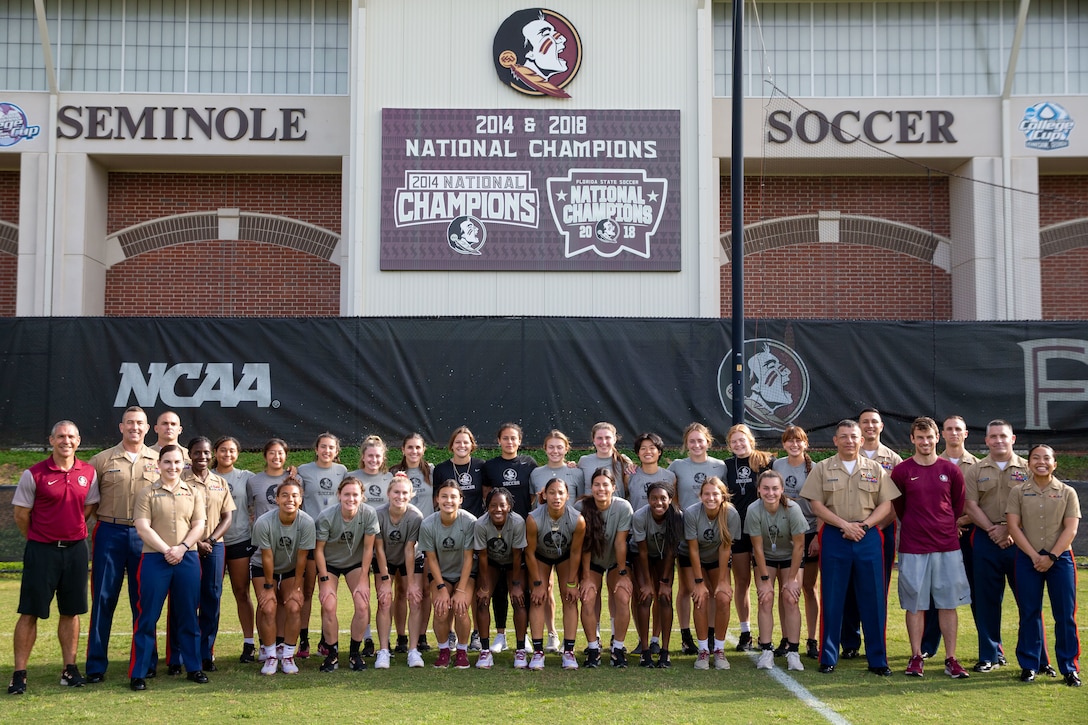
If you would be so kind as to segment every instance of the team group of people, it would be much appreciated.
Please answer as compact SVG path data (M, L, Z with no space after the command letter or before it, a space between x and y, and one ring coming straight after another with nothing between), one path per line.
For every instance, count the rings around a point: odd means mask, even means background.
M1054 453L1048 446L1034 446L1026 460L1014 455L1012 426L998 419L987 426L988 457L978 461L965 450L966 425L961 417L915 419L910 432L915 454L905 461L879 441L884 422L873 408L836 426L834 456L814 464L804 429L791 425L782 433L783 459L759 449L748 425L734 425L725 436L730 458L712 458L713 437L707 426L694 422L683 431L683 457L664 466L662 438L645 432L632 442L637 462L619 453L616 427L600 422L590 431L595 451L572 462L568 436L552 430L543 442L545 465L521 453L522 428L507 422L496 434L501 454L487 461L474 456L478 441L466 426L452 431L444 463L429 464L420 434L402 440L402 460L390 468L383 439L370 435L360 443L360 469L350 472L339 462L340 440L329 432L317 437L314 462L290 467L287 442L273 438L264 447L264 471L236 469L240 443L232 437L194 439L183 449L179 416L168 410L155 420L156 446L144 445L150 422L136 406L123 413L120 444L84 462L75 456L80 440L76 424L62 420L51 431L52 456L23 473L13 501L17 523L27 539L10 694L25 692L27 663L38 627L56 596L65 686L105 681L110 630L126 574L134 631L128 674L131 689L143 691L158 669L156 629L167 601L167 673L205 684L214 670L224 571L230 579L244 640L239 661L258 663L264 675L299 673L297 660L311 657L309 624L315 595L322 625L316 648L324 673L341 666L338 612L341 578L352 604L347 665L350 669L387 668L403 653L408 667L423 667L429 627L437 640L433 667L472 667L492 668L497 653L512 648L514 668L539 671L553 652L563 669L628 666L628 642L641 667L670 668L674 617L679 620L681 653L695 656L695 669L729 669L725 638L733 608L740 622L735 651L760 650L756 667L802 670L800 601L805 600L805 654L825 673L864 650L871 673L890 676L884 638L890 575L899 538L899 594L912 650L906 674L920 677L944 637L945 674L958 680L970 676L956 658L958 607L970 604L979 634L978 673L1005 665L999 622L1006 578L1022 613L1016 653L1024 682L1046 672L1079 687L1073 542L1081 514L1075 491L1054 478ZM87 611L87 563L91 563L91 611L84 678L75 664L80 615ZM1043 645L1042 592L1049 589L1055 628L1056 672ZM579 622L588 644L579 663L574 646ZM611 630L606 650L600 626L606 600ZM751 629L750 593L756 589L756 638ZM88 554L86 520L97 517ZM773 637L776 612L781 632L777 647Z

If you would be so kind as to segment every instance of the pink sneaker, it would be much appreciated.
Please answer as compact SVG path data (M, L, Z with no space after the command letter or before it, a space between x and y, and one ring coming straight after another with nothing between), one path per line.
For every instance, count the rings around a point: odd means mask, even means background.
M470 663L466 650L457 648L455 660L455 669L466 669L470 668Z
M919 655L913 655L910 659L907 667L905 671L905 675L922 678L924 674L924 659Z
M438 657L433 666L435 668L440 668L445 669L450 665L451 657L449 648L440 648Z

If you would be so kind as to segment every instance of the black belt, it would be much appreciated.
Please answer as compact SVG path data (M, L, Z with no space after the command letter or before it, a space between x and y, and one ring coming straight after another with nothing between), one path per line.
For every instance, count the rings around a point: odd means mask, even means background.
M84 539L80 539L76 540L63 540L52 542L39 542L45 544L46 546L60 548L68 548L84 542Z
M112 524L124 526L133 526L133 520L126 518L120 518L97 516L99 521Z

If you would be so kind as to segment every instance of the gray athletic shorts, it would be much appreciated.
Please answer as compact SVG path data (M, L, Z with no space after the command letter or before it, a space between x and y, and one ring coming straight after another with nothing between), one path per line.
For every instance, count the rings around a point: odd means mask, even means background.
M971 603L970 590L965 571L961 551L956 551L922 554L899 553L899 566L898 591L902 609L915 613L929 609L931 602L936 609L953 609Z

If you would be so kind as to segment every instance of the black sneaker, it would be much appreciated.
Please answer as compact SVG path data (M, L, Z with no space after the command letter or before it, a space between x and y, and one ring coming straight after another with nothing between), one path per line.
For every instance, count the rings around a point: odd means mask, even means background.
M669 653L667 650L662 650L660 654L657 662L656 667L662 669L667 669L671 668L671 661Z
M659 642L655 641L651 643L649 650L650 654L655 655L659 655L661 652L661 647Z
M349 663L351 671L362 671L367 669L367 664L360 653L349 655Z
M788 641L786 637L782 637L778 646L773 650L774 656L779 658L784 657L788 649Z
M396 644L393 649L393 653L402 654L407 654L408 650L408 636L398 635Z
M76 664L71 664L66 666L61 675L60 683L62 686L75 687L83 687L86 683L86 681L79 672Z
M373 640L371 638L367 638L364 642L364 646L361 652L362 656L368 658L374 657L375 653L375 648Z
M611 654L610 663L613 668L627 668L628 664L626 654L623 649L612 649Z
M1057 678L1058 674L1052 665L1048 663L1049 664L1044 665L1040 671L1040 673L1044 674L1052 678Z
M586 655L586 658L583 665L588 668L599 668L601 658L600 653L600 649L589 649Z
M208 672L212 672L219 671L213 660L209 659L204 661L203 659L202 666L203 671Z
M654 668L655 666L652 656L651 652L648 650L644 650L640 657L639 663L639 667L646 668Z
M252 643L243 643L243 650L239 658L239 662L243 664L254 662L256 660L255 655L255 645Z
M682 635L682 642L681 653L685 655L693 655L698 654L699 651L697 646L690 634Z
M820 653L818 641L814 639L808 639L806 642L806 657L813 659L819 659Z
M425 636L421 636L418 641L416 649L420 652L426 652L432 649L427 640Z
M1073 671L1068 673L1064 676L1064 680L1066 685L1072 687L1081 687L1081 681L1077 672Z
M8 689L8 694L13 695L20 695L26 693L27 679L27 671L25 670L14 671Z
M338 668L338 655L335 653L330 653L324 660L319 669L320 672L335 672Z
M752 651L753 649L752 637L750 632L742 632L739 636L737 644L735 648L737 652L745 652Z

